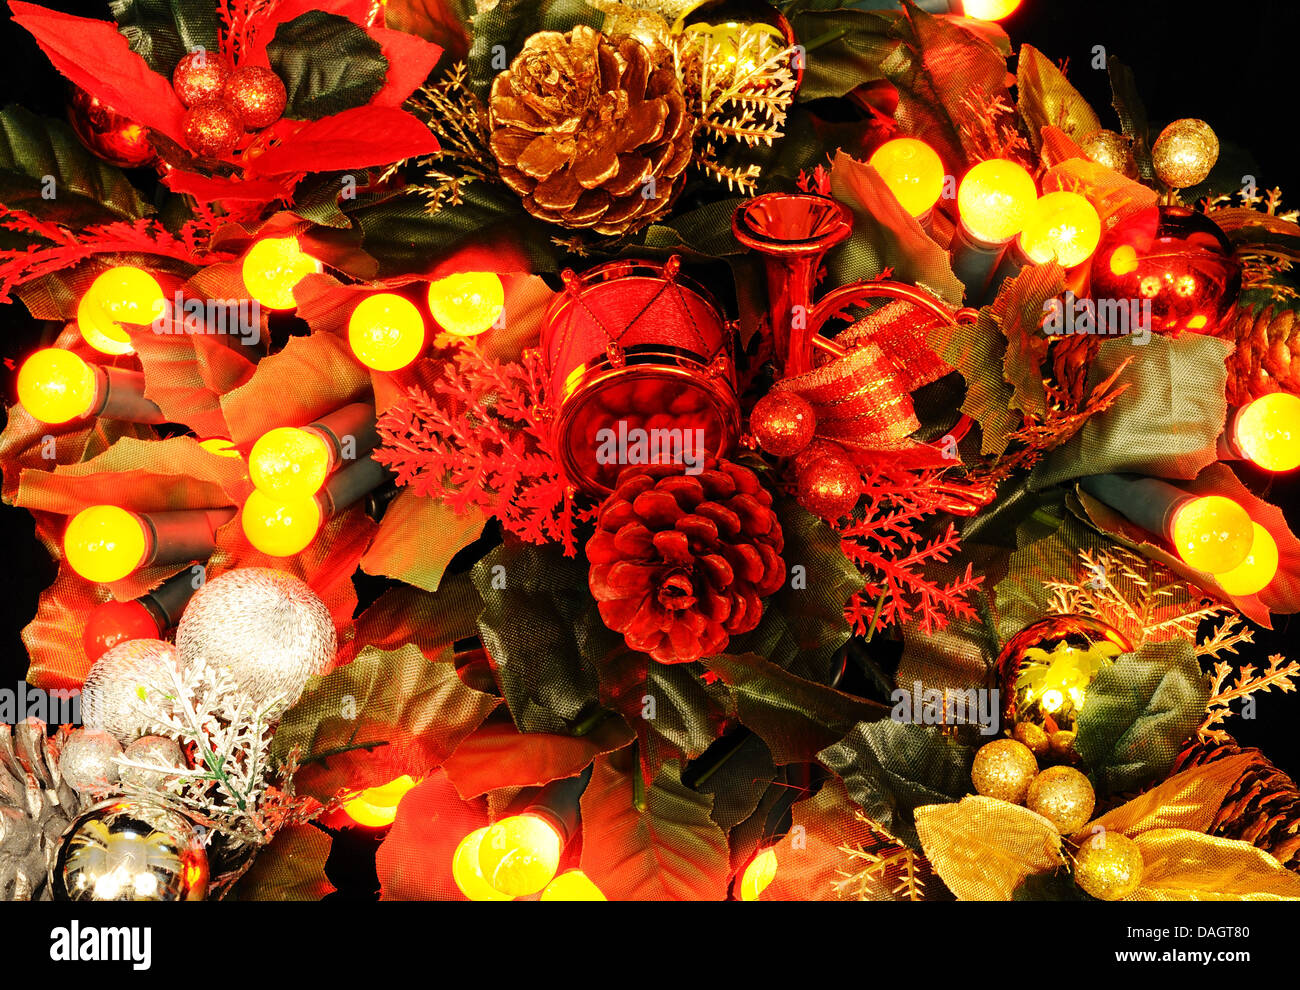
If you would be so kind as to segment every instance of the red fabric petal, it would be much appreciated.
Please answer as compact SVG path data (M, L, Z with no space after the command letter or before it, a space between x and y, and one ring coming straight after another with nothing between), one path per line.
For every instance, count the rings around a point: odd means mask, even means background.
M429 76L442 53L442 48L414 35L400 31L376 27L368 30L369 35L381 44L384 56L389 60L389 68L384 85L371 101L371 105L399 107Z
M407 158L431 154L440 149L434 134L414 116L394 107L364 106L307 123L281 144L250 162L247 170L250 175L267 176L303 172L319 172L385 165Z

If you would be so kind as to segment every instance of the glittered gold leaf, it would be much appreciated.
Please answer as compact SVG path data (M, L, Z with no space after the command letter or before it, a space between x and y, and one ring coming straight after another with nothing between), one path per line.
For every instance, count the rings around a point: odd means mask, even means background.
M1040 147L1042 127L1051 125L1059 128L1077 141L1101 129L1101 123L1092 107L1068 81L1063 72L1040 52L1029 45L1022 45L1019 52L1017 75L1019 110L1029 128L1031 139L1036 150Z
M1245 842L1178 829L1156 829L1137 836L1135 840L1142 852L1144 864L1142 883L1126 900L1242 900L1261 901L1300 900L1300 876L1286 869L1270 854Z

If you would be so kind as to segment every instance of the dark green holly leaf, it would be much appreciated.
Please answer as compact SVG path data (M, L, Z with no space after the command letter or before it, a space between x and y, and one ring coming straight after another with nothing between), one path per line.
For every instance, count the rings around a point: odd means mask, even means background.
M253 865L226 896L225 900L244 901L318 901L335 889L326 877L325 868L332 846L331 835L309 824L287 826L279 831L269 845L259 851Z
M791 21L798 38L808 54L806 71L797 98L804 101L827 97L842 97L863 83L884 79L881 66L891 52L902 43L897 36L903 16L897 11L872 11L848 9L802 11Z
M741 728L736 739L729 735L718 740L687 772L692 789L713 798L712 818L722 829L729 831L754 813L778 773L770 752L761 737ZM696 773L700 764L705 764L702 775Z
M1066 868L1048 873L1041 873L1029 876L1012 892L1012 901L1092 901L1075 883L1071 874Z
M478 14L473 21L473 34L468 60L471 83L483 98L487 97L493 77L508 67L530 36L541 31L567 32L580 23L598 29L604 21L604 14L583 0L501 0L495 6Z
M110 0L109 9L121 32L127 39L132 50L141 56L154 71L170 78L179 60L187 53L200 49L217 57L219 49L217 17L215 4L185 0Z
M271 67L284 83L288 97L284 116L293 119L315 120L367 104L383 87L389 64L379 43L346 17L318 10L311 10L278 26L266 50Z

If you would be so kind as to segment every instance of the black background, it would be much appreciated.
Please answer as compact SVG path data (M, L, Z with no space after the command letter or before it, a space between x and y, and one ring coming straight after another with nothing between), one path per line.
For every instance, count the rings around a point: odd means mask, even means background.
M1247 148L1254 161L1248 168L1262 189L1277 185L1297 197L1287 205L1300 206L1300 188L1293 156L1300 5L1292 0L1245 0L1216 4L1163 0L1024 0L1021 8L1003 23L1015 44L1031 43L1057 62L1068 58L1071 79L1113 128L1107 73L1090 67L1097 44L1132 67L1154 128L1179 117L1201 117L1212 124L1225 147ZM34 538L32 519L25 511L0 506L0 686L23 679L28 663L18 634L34 613L39 592L54 578L54 565ZM16 103L55 117L63 114L65 87L28 34L9 21L7 7L0 18L0 91L4 103ZM1281 695L1276 692L1260 697L1255 721L1230 720L1228 727L1243 744L1257 745L1293 776L1300 772L1300 752L1290 723L1300 718L1300 693ZM369 854L378 836L353 835L347 857L334 857L330 872L336 884L362 895L375 884ZM1 357L18 362L35 346L44 328L29 319L20 303L0 310ZM1300 487L1295 480L1242 471L1256 492L1282 506L1295 530L1300 521ZM1261 631L1247 659L1261 664L1270 653L1288 651L1292 620L1277 616L1275 631ZM107 3L91 0L51 0L49 7L108 20ZM0 374L7 403L14 402L12 370Z

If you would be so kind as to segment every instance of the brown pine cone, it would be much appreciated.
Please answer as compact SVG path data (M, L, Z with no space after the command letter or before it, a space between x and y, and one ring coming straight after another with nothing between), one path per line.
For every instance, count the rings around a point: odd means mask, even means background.
M597 530L585 548L590 562L589 584L606 626L623 634L630 648L645 652L661 663L685 663L722 652L731 636L754 629L762 614L761 598L775 592L784 582L783 535L769 494L750 470L724 461L711 463L698 475L684 474L680 466L654 465L626 469L598 514Z
M583 25L565 34L549 31L532 35L510 67L495 77L490 97L491 149L499 164L502 180L520 195L528 211L542 220L571 228L589 228L606 235L623 235L666 215L685 182L685 170L692 157L696 120L687 110L682 85L669 63L656 66L650 48L632 36L608 37Z
M1272 304L1256 309L1243 304L1238 309L1226 335L1236 341L1236 350L1228 359L1228 398L1231 405L1242 405L1263 395L1278 391L1300 393L1300 324L1293 309L1275 310Z

